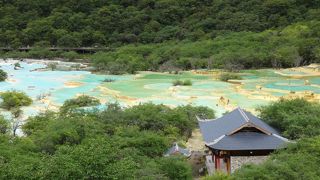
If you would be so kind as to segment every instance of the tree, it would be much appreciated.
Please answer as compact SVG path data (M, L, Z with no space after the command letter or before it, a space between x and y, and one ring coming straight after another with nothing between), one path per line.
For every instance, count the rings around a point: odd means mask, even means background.
M167 157L169 158L164 158L160 160L160 168L165 172L166 172L167 177L169 177L169 179L176 180L183 179L187 180L189 179L191 180L192 178L191 170L191 166L184 161L186 160L182 157Z
M57 45L60 47L79 47L81 44L81 40L73 35L69 34L66 34L63 36L59 39L58 38Z
M85 107L93 106L97 106L100 105L100 101L97 99L96 98L85 95L80 95L82 96L78 96L77 98L66 100L61 108L61 112L66 112L70 111L75 110L78 108Z
M58 63L49 63L48 65L47 63L47 67L53 71L57 69L57 67Z
M282 99L269 105L260 107L258 110L260 113L260 117L272 126L278 129L282 132L284 136L290 139L297 139L305 137L311 137L315 136L320 135L320 104L313 102L309 102L303 99L298 99L288 100Z
M8 76L6 72L4 70L0 69L0 82L3 81L5 81L6 80Z
M243 167L237 171L232 175L234 179L244 180L247 179L312 179L320 176L320 172L318 170L318 163L320 162L319 158L314 158L319 156L320 152L320 136L313 137L315 138L302 139L295 143L291 144L286 150L283 150L271 156L271 158L261 165L248 165Z
M2 99L1 107L7 109L7 110L11 110L15 108L19 108L23 106L28 106L32 104L32 99L23 92L21 92L13 90L14 91L8 91L0 94L0 96Z
M0 134L6 134L8 132L9 128L10 124L9 126L9 121L6 119L1 115L0 116Z
M12 118L10 122L12 130L13 136L16 136L16 131L20 128L22 124L21 124L22 122L21 117L23 113L23 111L19 108L21 107L14 107L16 108L12 108L10 111L12 115Z

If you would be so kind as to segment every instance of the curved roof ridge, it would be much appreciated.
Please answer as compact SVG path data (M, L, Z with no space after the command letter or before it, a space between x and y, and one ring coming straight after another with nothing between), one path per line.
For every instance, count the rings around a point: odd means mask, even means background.
M284 141L289 142L291 141L286 138L276 134L271 134L274 136Z
M206 144L208 145L211 146L209 145L213 145L217 143L227 135L222 135L216 139L212 142Z
M241 115L247 123L250 121L250 120L243 110L239 107L236 109L239 111Z

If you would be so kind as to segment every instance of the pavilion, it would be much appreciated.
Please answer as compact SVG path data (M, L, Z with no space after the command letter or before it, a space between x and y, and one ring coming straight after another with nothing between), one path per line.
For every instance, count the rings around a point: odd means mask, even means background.
M212 156L215 171L223 171L229 173L233 172L236 168L232 166L232 163L239 164L239 159L244 158L246 159L246 163L255 161L261 157L266 156L277 149L284 148L289 141L289 140L281 136L278 131L267 124L257 117L248 112L241 109L242 108L238 108L217 119L205 120L198 118L201 133L202 133L205 144Z
M168 150L165 154L164 156L178 155L182 155L188 157L192 156L191 155L191 152L187 149L183 148L178 145L178 143L174 143L172 147L168 149Z

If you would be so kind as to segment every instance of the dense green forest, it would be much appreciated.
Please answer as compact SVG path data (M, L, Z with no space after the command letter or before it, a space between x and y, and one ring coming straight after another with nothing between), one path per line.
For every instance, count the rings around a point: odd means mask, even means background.
M320 61L320 49L319 45L320 29L320 0L249 0L245 1L237 0L160 0L119 0L115 1L105 0L61 0L57 1L47 0L40 1L34 0L8 0L0 2L0 47L10 47L14 48L30 46L35 48L28 53L21 53L13 52L0 54L4 57L24 57L47 58L60 57L69 59L82 58L90 58L100 70L116 74L127 72L131 73L141 70L182 70L196 68L225 68L229 70L236 70L240 68L281 67L287 67L298 66ZM51 52L44 47L59 47L113 47L112 52L100 52L93 56L85 57L78 55L73 52Z
M163 105L155 105L150 103L137 105L129 108L122 108L117 103L107 104L108 108L103 111L87 108L100 104L99 100L84 95L66 101L59 112L48 111L30 118L20 127L25 135L21 137L15 135L14 125L15 119L10 120L0 116L0 179L180 179L192 179L191 164L184 157L176 156L162 157L173 142L178 142L182 145L191 135L192 130L197 127L196 115L205 118L215 118L213 110L203 107L181 106L172 109ZM320 176L318 165L320 161L320 104L301 99L285 100L281 100L259 108L259 114L267 122L280 130L285 137L292 139L295 143L290 144L288 148L277 151L263 165L247 165L241 168L231 175L221 174L205 177L209 180L224 179L305 179L314 179ZM29 97L23 96L21 92L12 91L7 93L20 95L21 98L10 98L20 102L24 102ZM0 106L12 101L6 98ZM26 107L29 104L23 103Z
M94 109L81 109L87 106L96 105L100 103L96 98L85 96L80 97L66 101L59 112L46 112L29 118L21 128L25 136L21 137L16 136L12 125L16 123L15 119L9 120L0 115L0 179L192 179L191 168L184 157L162 157L173 142L183 142L191 136L191 132L197 125L196 115L210 118L214 118L214 112L210 109L203 107L182 106L172 109L164 105L144 104L125 109L116 104L107 104L108 108L102 112ZM14 99L19 102L24 102L28 97L18 98L12 97L3 100L1 107ZM13 91L8 93L17 95L22 93Z

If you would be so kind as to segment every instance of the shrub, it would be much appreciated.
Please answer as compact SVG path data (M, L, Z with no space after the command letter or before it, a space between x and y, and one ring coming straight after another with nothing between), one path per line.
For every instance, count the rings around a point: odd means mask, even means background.
M6 119L1 115L0 116L0 134L6 134L8 131L10 127L9 121Z
M315 137L306 139L301 139L296 143L292 143L289 147L278 152L272 155L267 161L260 165L254 165L252 164L244 166L238 170L232 175L235 179L239 180L256 179L293 179L318 179L320 175L319 167L320 159L318 158L320 154L320 136Z
M6 80L8 76L6 72L4 70L0 69L0 82L3 81L5 81Z
M191 80L185 80L183 83L184 86L192 86L192 84Z
M320 103L315 103L309 102L304 99L298 99L288 100L282 99L269 105L260 107L257 111L260 111L260 117L272 126L276 128L282 132L284 136L290 139L296 139L304 137L311 137L315 136L320 135Z
M32 99L23 92L15 91L9 91L2 93L0 96L3 100L2 104L1 102L1 107L5 109L10 110L14 108L18 108L22 106L27 106L32 104Z
M166 174L169 178L170 179L182 179L187 180L192 179L191 167L186 161L183 157L169 157L167 158L161 159L160 164L160 169L165 172L166 172Z
M14 67L17 68L21 68L21 66L19 62L18 62L14 64Z
M73 51L68 51L70 52L65 52L61 54L62 57L69 60L70 61L72 61L80 57L80 56L77 52Z
M51 69L53 71L57 68L57 64L59 63L49 63L47 66L47 68Z
M176 80L172 82L173 86L192 86L192 84L191 80L183 80L185 81L180 80Z
M173 86L179 86L183 85L183 81L181 80L176 80L172 82Z
M106 78L102 81L105 82L114 82L116 80L111 78L110 78Z
M239 74L229 73L225 73L221 74L219 78L221 81L225 81L226 82L231 79L235 79L240 80L242 79L241 76L237 75Z
M100 101L97 99L96 98L85 95L82 95L78 97L73 99L66 100L61 108L62 113L63 112L66 112L72 109L83 107L94 106L100 105Z

